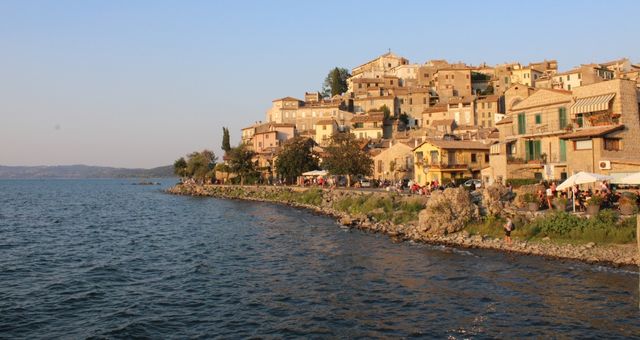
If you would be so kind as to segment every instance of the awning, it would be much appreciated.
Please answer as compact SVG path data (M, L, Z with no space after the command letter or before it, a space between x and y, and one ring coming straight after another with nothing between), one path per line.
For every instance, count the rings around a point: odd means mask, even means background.
M603 95L577 99L575 103L571 107L570 111L572 114L576 114L592 112L603 111L609 109L609 102L615 95L615 93L611 93L609 94Z

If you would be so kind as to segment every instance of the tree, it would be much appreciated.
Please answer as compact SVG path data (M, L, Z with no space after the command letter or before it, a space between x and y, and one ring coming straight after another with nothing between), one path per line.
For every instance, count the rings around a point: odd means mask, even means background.
M230 149L231 151L230 140L230 136L228 128L224 127L223 128L223 132L222 145L221 147L223 151L228 152Z
M403 113L399 115L398 119L404 123L407 127L409 124L409 118L408 114L404 113Z
M386 104L383 104L378 110L383 112L384 116L384 119L389 119L391 114L390 110Z
M351 175L362 176L371 176L373 169L373 160L365 151L361 149L359 144L354 135L347 133L345 134L337 134L332 137L330 145L325 148L326 156L324 157L322 166L332 174L339 175L347 175L347 186L351 185Z
M215 177L215 172L214 168L217 161L217 158L213 152L209 150L204 150L200 152L194 152L188 155L187 158L185 170L185 174L190 177L199 181L204 182L208 179L211 179Z
M340 68L336 67L330 71L324 81L323 86L322 93L324 97L332 97L336 95L342 94L348 90L347 79L351 76L346 68Z
M181 157L175 161L174 164L174 174L180 177L185 177L187 172L186 173L187 163L184 157Z
M252 159L255 153L247 148L244 144L241 144L235 148L231 148L227 154L228 158L228 162L229 168L232 172L237 174L240 178L240 184L243 185L246 178L251 175L256 173L255 166Z
M295 179L303 173L309 171L319 169L318 158L312 149L315 143L311 138L296 137L295 138L288 140L278 154L275 164L277 175L284 177L287 183L292 183Z

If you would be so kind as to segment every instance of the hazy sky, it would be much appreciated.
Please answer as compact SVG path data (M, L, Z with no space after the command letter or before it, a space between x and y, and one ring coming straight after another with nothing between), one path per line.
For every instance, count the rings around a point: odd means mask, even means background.
M604 61L626 56L640 63L639 25L640 1L530 1L526 2L498 1L312 1L46 1L2 0L0 7L0 165L40 165L81 164L132 167L151 167L169 164L186 152L208 148L220 155L222 126L229 126L233 144L238 142L241 128L263 118L273 99L285 96L302 97L305 91L318 90L329 69L335 66L354 67L391 49L413 62L421 63L434 58L478 64L484 61L491 64L513 61L527 62L556 58L562 71L582 63Z

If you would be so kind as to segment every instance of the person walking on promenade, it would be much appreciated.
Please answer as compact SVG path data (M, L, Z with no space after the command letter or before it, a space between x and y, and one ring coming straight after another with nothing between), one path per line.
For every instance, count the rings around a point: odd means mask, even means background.
M507 220L503 227L504 228L505 236L505 241L507 244L511 244L512 241L510 236L511 232L514 228L514 225L511 219L512 218L507 218Z

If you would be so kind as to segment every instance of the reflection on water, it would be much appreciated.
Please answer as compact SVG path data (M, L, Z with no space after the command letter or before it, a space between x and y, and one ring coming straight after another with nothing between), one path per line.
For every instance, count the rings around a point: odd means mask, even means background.
M479 250L456 250L412 243L394 244L384 236L340 229L333 220L280 205L172 196L161 193L157 187L132 186L123 181L0 181L0 334L9 338L68 337L228 337L421 337L454 338L589 337L626 338L640 335L637 293L637 272Z

